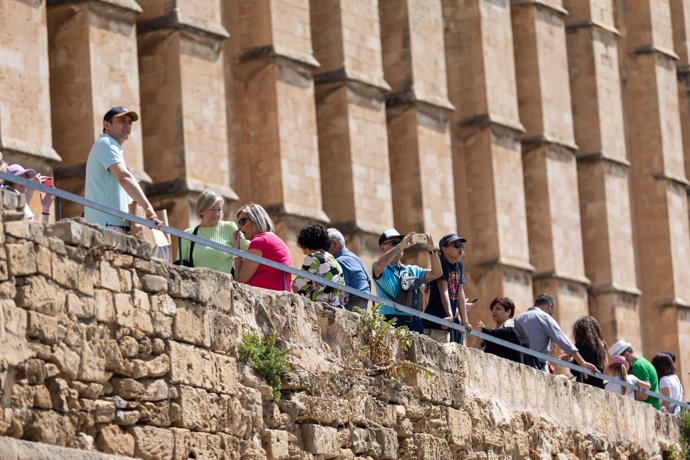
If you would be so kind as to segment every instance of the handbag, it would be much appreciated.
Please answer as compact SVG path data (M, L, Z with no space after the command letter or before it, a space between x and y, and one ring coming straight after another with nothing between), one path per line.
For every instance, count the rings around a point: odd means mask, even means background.
M185 260L183 257L182 248L182 237L178 241L178 252L180 259L174 261L173 264L176 265L188 267L194 267L193 258L193 253L195 244L194 240L190 242L189 256L189 260ZM192 234L196 236L199 228L199 224L194 229Z

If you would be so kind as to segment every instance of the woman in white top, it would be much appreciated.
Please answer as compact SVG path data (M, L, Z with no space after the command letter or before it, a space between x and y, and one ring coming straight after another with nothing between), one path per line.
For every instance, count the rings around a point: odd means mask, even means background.
M659 378L659 389L660 393L675 400L682 401L684 391L680 380L676 374L674 359L669 353L663 352L658 354L652 359L652 363L656 370ZM669 414L680 415L680 406L676 404L666 401L660 400L661 405Z
M649 382L639 380L638 378L631 374L626 373L628 372L630 366L626 359L618 355L610 358L606 370L606 375L614 376L633 385L635 385L648 390L651 386ZM634 399L635 390L631 388L625 387L610 381L605 384L605 390Z

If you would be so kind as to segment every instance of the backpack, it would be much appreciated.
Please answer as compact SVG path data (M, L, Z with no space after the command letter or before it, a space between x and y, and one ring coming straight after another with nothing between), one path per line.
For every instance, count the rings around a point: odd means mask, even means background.
M397 296L394 297L389 293L375 280L375 282L389 298L394 299L395 302L404 306L417 310L422 310L423 298L422 289L424 285L423 280L409 274L404 268L401 274L399 271L400 279L400 285Z

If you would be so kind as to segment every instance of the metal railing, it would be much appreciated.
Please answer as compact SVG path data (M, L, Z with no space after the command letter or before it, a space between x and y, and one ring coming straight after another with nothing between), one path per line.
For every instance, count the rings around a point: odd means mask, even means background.
M571 369L588 376L615 383L621 386L682 407L690 410L690 403L675 400L663 394L644 389L613 376L591 371L578 365L475 330L469 330L461 325L397 303L326 279L317 275L279 263L251 253L212 241L170 226L161 226L160 231L184 239L245 259L325 285L371 301L377 304L389 306L399 312L435 323L453 330L459 331L522 353L537 359ZM88 207L95 209L101 212L151 228L155 228L155 223L147 219L112 208L60 189L44 185L28 179L0 171L0 179L18 184Z

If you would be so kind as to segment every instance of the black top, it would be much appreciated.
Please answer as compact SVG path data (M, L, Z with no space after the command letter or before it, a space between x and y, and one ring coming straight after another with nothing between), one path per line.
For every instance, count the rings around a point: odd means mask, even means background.
M515 323L514 326L503 327L494 329L486 328L482 329L483 333L493 336L524 347L529 348L529 340L523 329ZM510 349L502 345L486 341L484 343L484 351L518 363L522 363L530 365L525 358L530 358L519 351Z
M587 342L576 342L575 344L580 354L584 360L595 365L601 372L605 369L606 362L598 362L594 348ZM602 379L596 378L589 376L585 379L585 375L576 370L571 370L571 373L576 377L576 381L604 389L605 383ZM570 361L577 364L574 360Z
M454 316L459 300L460 285L467 283L464 276L463 265L461 260L453 264L449 263L442 254L440 257L443 273L440 279L447 280L451 311ZM445 318L447 316L441 300L440 292L438 286L437 279L429 283L429 299L425 313L441 318ZM441 325L422 319L424 328L441 329Z

